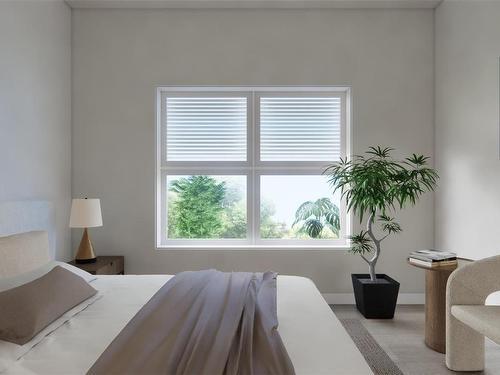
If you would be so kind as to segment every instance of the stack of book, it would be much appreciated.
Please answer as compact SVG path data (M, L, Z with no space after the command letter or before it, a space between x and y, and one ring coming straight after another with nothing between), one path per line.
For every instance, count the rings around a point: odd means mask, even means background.
M442 251L432 250L420 250L410 253L408 259L409 262L416 265L432 268L457 265L457 257L455 253Z

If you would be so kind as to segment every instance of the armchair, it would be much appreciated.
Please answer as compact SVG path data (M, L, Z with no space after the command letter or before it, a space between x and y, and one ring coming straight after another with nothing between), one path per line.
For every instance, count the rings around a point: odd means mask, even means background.
M500 345L500 306L485 306L485 301L488 295L500 289L500 255L480 260L457 269L450 276L447 283L446 306L446 366L450 369L456 371L480 371L484 369L484 336L488 337Z

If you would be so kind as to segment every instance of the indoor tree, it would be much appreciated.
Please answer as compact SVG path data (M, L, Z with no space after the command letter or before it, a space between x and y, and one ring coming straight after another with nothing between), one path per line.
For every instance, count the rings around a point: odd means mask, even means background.
M415 204L422 194L429 191L433 191L439 177L435 170L427 166L428 157L415 154L401 161L395 160L390 155L392 148L382 148L378 146L369 148L365 155L343 159L329 166L324 172L329 176L329 181L334 191L340 191L342 199L345 199L347 211L357 215L362 223L364 218L367 214L366 229L350 237L351 241L351 252L359 255L368 263L371 281L376 281L375 268L381 252L381 243L391 234L400 232L402 229L391 215L391 211ZM377 238L374 232L374 226L379 223L384 234Z
M306 201L300 205L295 214L295 220L292 226L299 225L299 233L305 233L312 238L320 238L325 229L328 229L337 236L339 235L340 227L340 217L338 207L328 198L324 197L313 201Z

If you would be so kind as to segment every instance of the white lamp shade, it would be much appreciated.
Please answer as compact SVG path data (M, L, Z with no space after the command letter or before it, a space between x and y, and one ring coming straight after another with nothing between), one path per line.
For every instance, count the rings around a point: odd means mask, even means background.
M102 217L101 212L100 199L73 199L71 209L70 222L69 226L72 228L82 228L97 227L102 226Z

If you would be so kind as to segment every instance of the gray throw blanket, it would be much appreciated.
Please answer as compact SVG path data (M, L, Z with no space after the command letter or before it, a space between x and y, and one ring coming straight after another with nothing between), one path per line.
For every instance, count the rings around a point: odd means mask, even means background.
M276 273L247 273L241 272L225 273L213 270L180 273L167 282L135 316L113 341L89 370L88 374L188 374L192 375L245 374L294 374L294 369L277 330Z

